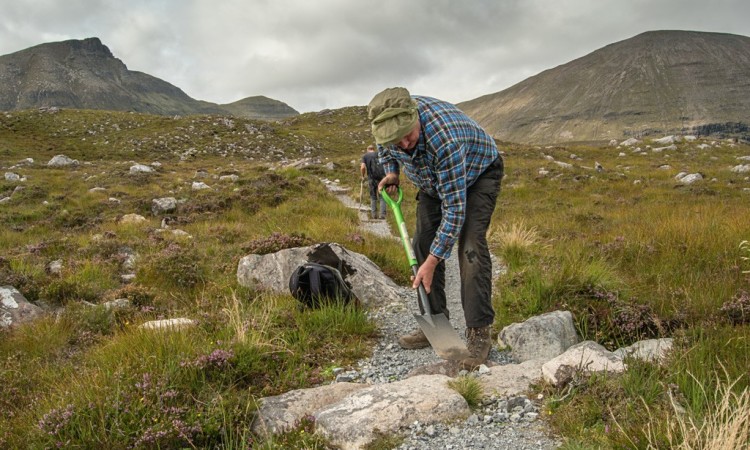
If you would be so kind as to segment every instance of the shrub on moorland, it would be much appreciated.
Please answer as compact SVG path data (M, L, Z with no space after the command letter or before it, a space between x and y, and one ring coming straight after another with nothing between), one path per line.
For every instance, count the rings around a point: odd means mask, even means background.
M746 291L742 290L735 295L732 299L723 303L720 309L720 311L732 324L737 325L750 323L750 294Z
M287 248L301 247L310 245L314 242L303 234L299 233L286 234L277 232L273 232L270 236L253 240L247 243L242 246L243 251L254 254L271 254Z

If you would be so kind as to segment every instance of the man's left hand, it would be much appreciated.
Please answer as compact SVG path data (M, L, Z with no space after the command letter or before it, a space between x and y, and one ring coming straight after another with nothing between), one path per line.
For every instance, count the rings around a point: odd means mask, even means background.
M413 284L412 288L417 289L420 283L424 286L425 290L428 294L431 292L431 285L436 267L439 263L440 259L431 254L430 254L425 261L419 268L416 275L412 277Z

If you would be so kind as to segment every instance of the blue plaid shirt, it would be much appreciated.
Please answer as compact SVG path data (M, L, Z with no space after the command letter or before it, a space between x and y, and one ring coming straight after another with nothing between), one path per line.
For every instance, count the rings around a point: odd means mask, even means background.
M387 173L399 173L399 166L419 190L442 201L442 219L429 252L440 259L447 259L465 221L467 190L499 155L495 142L479 125L450 103L424 96L412 96L417 102L421 130L418 143L410 155L395 145L378 146L379 158Z

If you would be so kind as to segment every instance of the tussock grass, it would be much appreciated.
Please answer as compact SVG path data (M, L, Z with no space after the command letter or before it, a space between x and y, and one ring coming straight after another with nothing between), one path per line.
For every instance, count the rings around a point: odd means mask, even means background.
M509 224L502 223L492 226L488 234L488 244L502 257L504 262L511 268L516 268L521 266L525 259L535 246L539 246L542 251L548 247L541 243L541 238L537 228L533 226L527 226L523 219Z
M481 402L483 394L483 390L480 382L474 376L461 376L448 381L448 386L460 394L464 398L471 409L477 408Z
M735 387L739 380L720 382L715 393L708 394L704 389L702 394L706 397L716 398L712 408L699 417L692 415L679 403L679 399L672 398L673 417L665 431L656 433L649 427L649 449L663 448L665 441L669 448L683 450L711 449L724 450L735 450L746 449L750 443L750 391L746 388L738 391ZM652 422L657 422L657 426L662 426L659 419L651 417ZM717 373L717 379L725 379L726 374L720 377Z

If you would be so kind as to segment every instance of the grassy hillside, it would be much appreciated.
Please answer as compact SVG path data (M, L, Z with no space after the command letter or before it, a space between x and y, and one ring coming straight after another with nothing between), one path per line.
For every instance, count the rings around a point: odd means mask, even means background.
M360 232L356 215L327 193L318 178L338 179L355 189L359 184L359 159L370 138L363 107L302 115L276 124L214 116L169 118L127 113L80 111L29 111L0 114L0 167L27 179L0 183L0 236L0 285L14 285L29 299L61 313L0 335L0 434L0 448L38 447L175 448L189 447L236 448L325 448L325 443L301 430L266 442L248 432L256 398L331 380L333 367L351 365L367 354L375 329L361 310L334 306L314 313L299 312L292 297L251 291L236 284L236 265L243 255L331 240L368 256L399 282L406 282L407 270L399 243ZM749 175L730 171L750 149L725 142L682 142L674 150L652 151L645 142L640 153L628 148L500 146L505 153L506 176L491 232L493 251L509 267L495 288L496 330L533 315L561 308L572 310L582 338L596 340L611 349L649 337L675 337L677 350L666 366L633 363L625 376L581 376L565 388L536 387L544 395L550 424L566 437L566 448L668 448L702 434L676 426L691 417L699 424L711 419L724 389L739 395L747 389L750 363L750 251L744 241L750 239ZM186 316L198 321L197 332L171 335L148 334L136 327L145 320ZM153 198L175 196L181 202L168 218L171 229L184 230L190 237L159 231L162 218L150 213ZM59 153L80 160L76 168L49 168L46 161ZM702 173L705 180L685 186L673 177L679 172ZM132 212L146 217L144 225L122 224L119 219ZM155 164L155 173L130 175L132 164ZM306 158L320 162L302 169L284 168L289 162ZM129 298L131 307L106 310L105 301ZM740 399L728 407L746 419L748 404ZM413 218L413 196L406 196L405 215ZM211 190L192 190L193 181L204 181ZM49 262L62 261L60 273L48 270ZM675 413L674 402L687 411L687 416ZM121 276L132 271L137 276L128 283ZM222 175L237 175L237 181L219 180Z
M678 144L674 150L655 152L641 143L644 152L608 147L509 147L505 162L510 167L496 215L494 235L496 250L509 265L509 272L499 282L495 303L502 324L554 309L572 310L580 335L613 350L641 339L674 336L677 349L666 367L633 363L628 373L621 377L586 377L559 390L548 390L550 421L570 439L567 448L675 448L669 436L683 437L672 429L686 417L676 414L669 393L676 390L680 403L699 424L713 413L721 397L718 387L734 383L735 394L747 390L750 362L750 282L747 240L750 235L750 182L747 174L731 172L731 167L748 163L736 157L750 155L750 148L723 142L699 150L700 142ZM676 173L702 173L705 180L686 186L675 180ZM744 417L744 434L750 431L747 398L739 407L738 417ZM604 171L595 171L597 161ZM564 168L556 162L572 164Z

